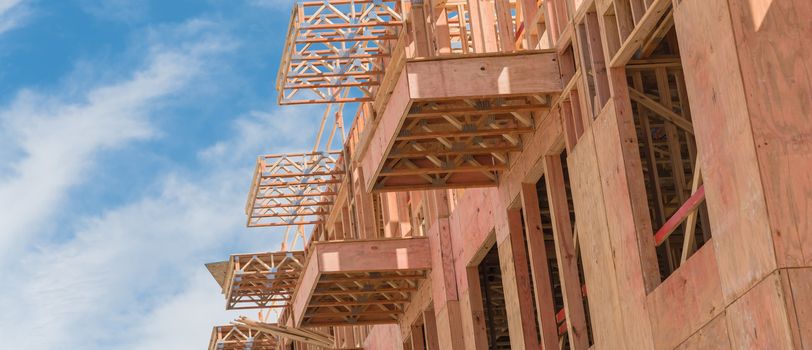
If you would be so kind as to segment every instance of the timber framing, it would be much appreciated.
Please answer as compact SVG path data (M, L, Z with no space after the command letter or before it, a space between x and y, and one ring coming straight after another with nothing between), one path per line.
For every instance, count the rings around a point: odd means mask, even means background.
M380 84L380 77L385 67L384 60L389 54L389 42L397 38L403 23L399 1L387 0L299 0L293 9L281 65L277 79L278 100L281 104L326 103L356 102L371 100L374 88Z
M304 251L284 251L282 252L273 252L232 255L229 260L223 291L227 301L226 310L269 308L287 308L295 288L296 282L299 278L303 269Z
M413 238L350 241L340 242L313 242L304 272L298 284L292 305L292 317L296 326L307 327L337 325L361 325L397 323L399 315L403 314L413 295L418 289L420 282L426 279L430 264L428 256L428 241L425 237Z
M367 190L377 192L410 189L436 189L497 186L499 174L509 169L511 155L522 150L526 136L535 132L539 115L549 110L551 101L562 88L554 52L547 51L524 51L515 53L453 55L427 59L408 59L399 74L388 101L374 130L369 147L363 157Z
M343 162L340 151L318 152L259 156L245 209L248 227L289 226L320 224L327 213L325 208L332 204L344 174Z
M260 331L243 326L231 325L222 325L213 328L209 345L208 350L277 350L277 338L269 333Z
M327 142L312 149L330 148L340 129L344 150L262 158L253 182L247 210L250 226L289 226L297 229L292 249L300 236L304 245L289 279L268 272L284 264L268 262L249 279L238 279L229 261L206 265L226 293L239 281L248 296L260 289L264 299L240 299L232 304L261 310L259 322L235 322L237 326L275 334L278 349L344 348L424 350L547 349L805 349L812 341L812 242L807 212L812 208L812 127L809 104L812 93L812 47L803 38L812 38L812 2L787 0L435 0L417 1L328 0L296 2L277 83L280 104L323 103L327 106L317 140L322 138L326 120L337 117ZM348 134L344 134L342 111L345 106L356 112ZM282 306L277 326L267 323L268 311Z

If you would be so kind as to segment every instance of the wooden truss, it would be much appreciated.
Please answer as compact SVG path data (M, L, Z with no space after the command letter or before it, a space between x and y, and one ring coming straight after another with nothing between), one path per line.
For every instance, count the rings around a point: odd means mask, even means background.
M312 330L285 326L280 324L266 323L250 320L245 317L241 317L231 323L255 331L274 335L278 337L288 339L292 341L328 348L334 348L335 342L335 338L331 335Z
M280 104L324 103L368 101L373 97L372 89L379 84L384 67L382 58L388 55L388 41L396 40L403 21L398 0L332 0L310 1L298 1L293 11L277 82Z
M292 309L295 325L302 327L381 324L398 322L399 315L403 314L413 295L418 290L420 282L426 279L430 264L428 241L425 237L415 238L341 242L314 242L311 248L311 255L297 289Z
M325 207L331 205L336 192L337 185L341 183L344 170L340 151L334 152L318 152L259 156L246 207L246 213L248 217L247 226L252 227L308 225L320 223L326 212Z
M227 273L223 289L227 302L226 309L282 308L287 306L295 289L296 282L301 274L305 255L303 251L284 251L282 252L274 252L232 255L229 259Z
M526 51L517 53L497 54L474 54L426 59L408 59L401 71L387 75L386 90L381 94L392 94L372 128L368 151L363 153L362 164L373 173L365 179L369 192L496 186L499 174L510 167L510 154L523 150L523 136L536 132L536 115L548 109L556 94L561 91L560 75L554 53L547 51Z
M533 133L535 127L532 114L548 108L547 100L540 96L519 96L502 98L478 98L422 102L413 102L380 174L376 188L439 187L473 187L497 185L498 173L508 168L509 153L522 151L522 135Z
M277 350L277 342L276 337L268 333L242 326L232 325L222 325L213 328L208 350Z

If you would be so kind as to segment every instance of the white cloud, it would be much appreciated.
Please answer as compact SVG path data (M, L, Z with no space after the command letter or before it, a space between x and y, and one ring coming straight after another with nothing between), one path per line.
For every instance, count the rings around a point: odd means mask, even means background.
M79 3L83 11L100 18L107 20L115 21L130 22L142 19L146 16L149 8L149 4L147 0L81 0Z
M152 47L144 67L122 81L92 88L77 99L73 96L52 96L26 90L20 92L11 105L0 109L0 124L3 128L4 141L0 141L0 146L16 150L17 159L11 161L0 175L0 203L10 203L0 214L0 256L5 256L25 241L27 237L43 228L47 218L56 212L66 193L71 187L82 182L96 155L101 151L122 146L133 141L150 137L153 132L146 118L159 109L165 99L176 94L201 73L206 55L223 48L218 40L197 37L192 43L182 43L174 48L162 47L156 44ZM183 31L188 30L188 24L181 27ZM2 158L11 158L8 153Z
M236 120L220 141L198 152L198 164L185 168L172 168L150 186L158 190L137 200L68 222L51 222L77 198L67 198L69 190L92 180L99 156L161 134L153 124L163 107L211 78L211 67L217 54L234 48L233 40L212 29L212 22L192 21L180 26L156 28L147 33L144 64L118 81L96 84L83 82L66 87L64 92L21 91L9 106L0 106L0 148L14 150L0 152L0 179L0 280L7 288L0 288L0 324L4 347L32 350L63 349L204 349L212 326L235 316L223 311L224 302L215 282L207 274L202 263L225 258L225 251L277 249L281 237L266 230L244 231L243 207L254 157L260 153L309 149L320 113L318 107L294 107L266 112L251 112ZM74 85L91 87L73 91Z
M30 15L30 10L24 0L0 0L0 34L15 28L22 24L26 18Z
M37 252L26 257L18 268L19 275L25 277L11 290L0 290L0 327L15 330L4 341L31 350L64 348L111 349L197 349L205 347L212 326L233 319L236 314L223 311L224 301L215 282L207 274L203 264L209 260L225 259L222 246L233 245L260 251L278 249L281 237L262 230L245 233L242 209L251 170L251 158L275 140L268 135L276 135L280 129L300 128L288 136L294 147L307 147L310 143L304 134L313 129L312 119L295 117L294 110L252 114L235 122L233 133L215 146L201 152L202 163L199 169L178 169L160 179L161 192L86 220L78 225L76 237L68 242L44 245ZM48 337L32 337L34 329L48 329ZM15 329L14 319L27 318L23 329Z

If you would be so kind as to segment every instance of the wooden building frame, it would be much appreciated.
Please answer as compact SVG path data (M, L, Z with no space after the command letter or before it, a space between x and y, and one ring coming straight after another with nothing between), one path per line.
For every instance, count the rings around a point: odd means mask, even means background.
M293 9L281 65L277 79L278 100L280 104L327 103L357 102L371 100L374 88L380 83L380 77L385 67L384 59L389 53L389 42L396 39L403 24L399 1L389 0L378 1L368 0L299 0Z
M611 349L804 348L812 343L812 241L807 209L812 207L810 97L812 93L812 46L802 39L812 37L812 4L794 0L469 0L388 2L328 0L299 3L294 11L278 84L280 103L357 103L357 112L340 156L329 168L335 186L309 190L320 201L302 203L294 214L311 219L254 221L267 226L313 224L299 275L282 321L289 327L314 330L320 327L357 333L366 349L488 349L487 314L478 266L489 249L497 249L509 343L511 349ZM353 17L382 4L391 17ZM258 210L257 215L292 214ZM295 186L276 182L264 186Z
M268 155L258 157L257 163L245 210L247 217L247 227L258 227L310 225L321 223L324 215L328 214L326 208L332 204L344 172L341 151L288 154Z

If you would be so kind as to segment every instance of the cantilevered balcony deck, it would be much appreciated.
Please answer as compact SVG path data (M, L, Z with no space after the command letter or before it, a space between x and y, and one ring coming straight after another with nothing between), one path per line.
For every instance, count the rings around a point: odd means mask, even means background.
M243 326L230 325L214 326L209 345L208 350L277 350L277 340L275 336L267 333L247 328Z
M510 154L523 150L523 137L534 132L541 114L547 112L555 95L561 91L561 82L555 53L550 51L525 51L513 53L475 54L449 56L426 59L406 59L401 70L393 73L387 72L387 80L376 102L377 118L363 147L361 162L368 191L386 191L496 186L500 174L510 166Z
M294 7L277 82L280 104L329 103L369 101L373 96L372 90L379 85L391 41L397 39L400 28L403 24L399 1L387 0L332 0L310 1L298 1Z
M333 203L337 185L341 183L344 169L340 151L334 152L323 152L271 155L262 156L258 159L246 206L247 226L252 227L309 225L320 223L326 213L325 208Z
M232 255L227 262L217 263L207 265L214 276L215 274L213 266L220 266L219 271L225 270L222 281L215 277L221 285L227 302L226 309L284 308L288 305L303 268L304 256L304 251L287 251L285 252L273 252Z
M292 302L292 313L294 324L299 327L311 327L337 325L359 325L396 323L430 269L430 253L427 237L334 242L315 242L311 244L307 262Z

